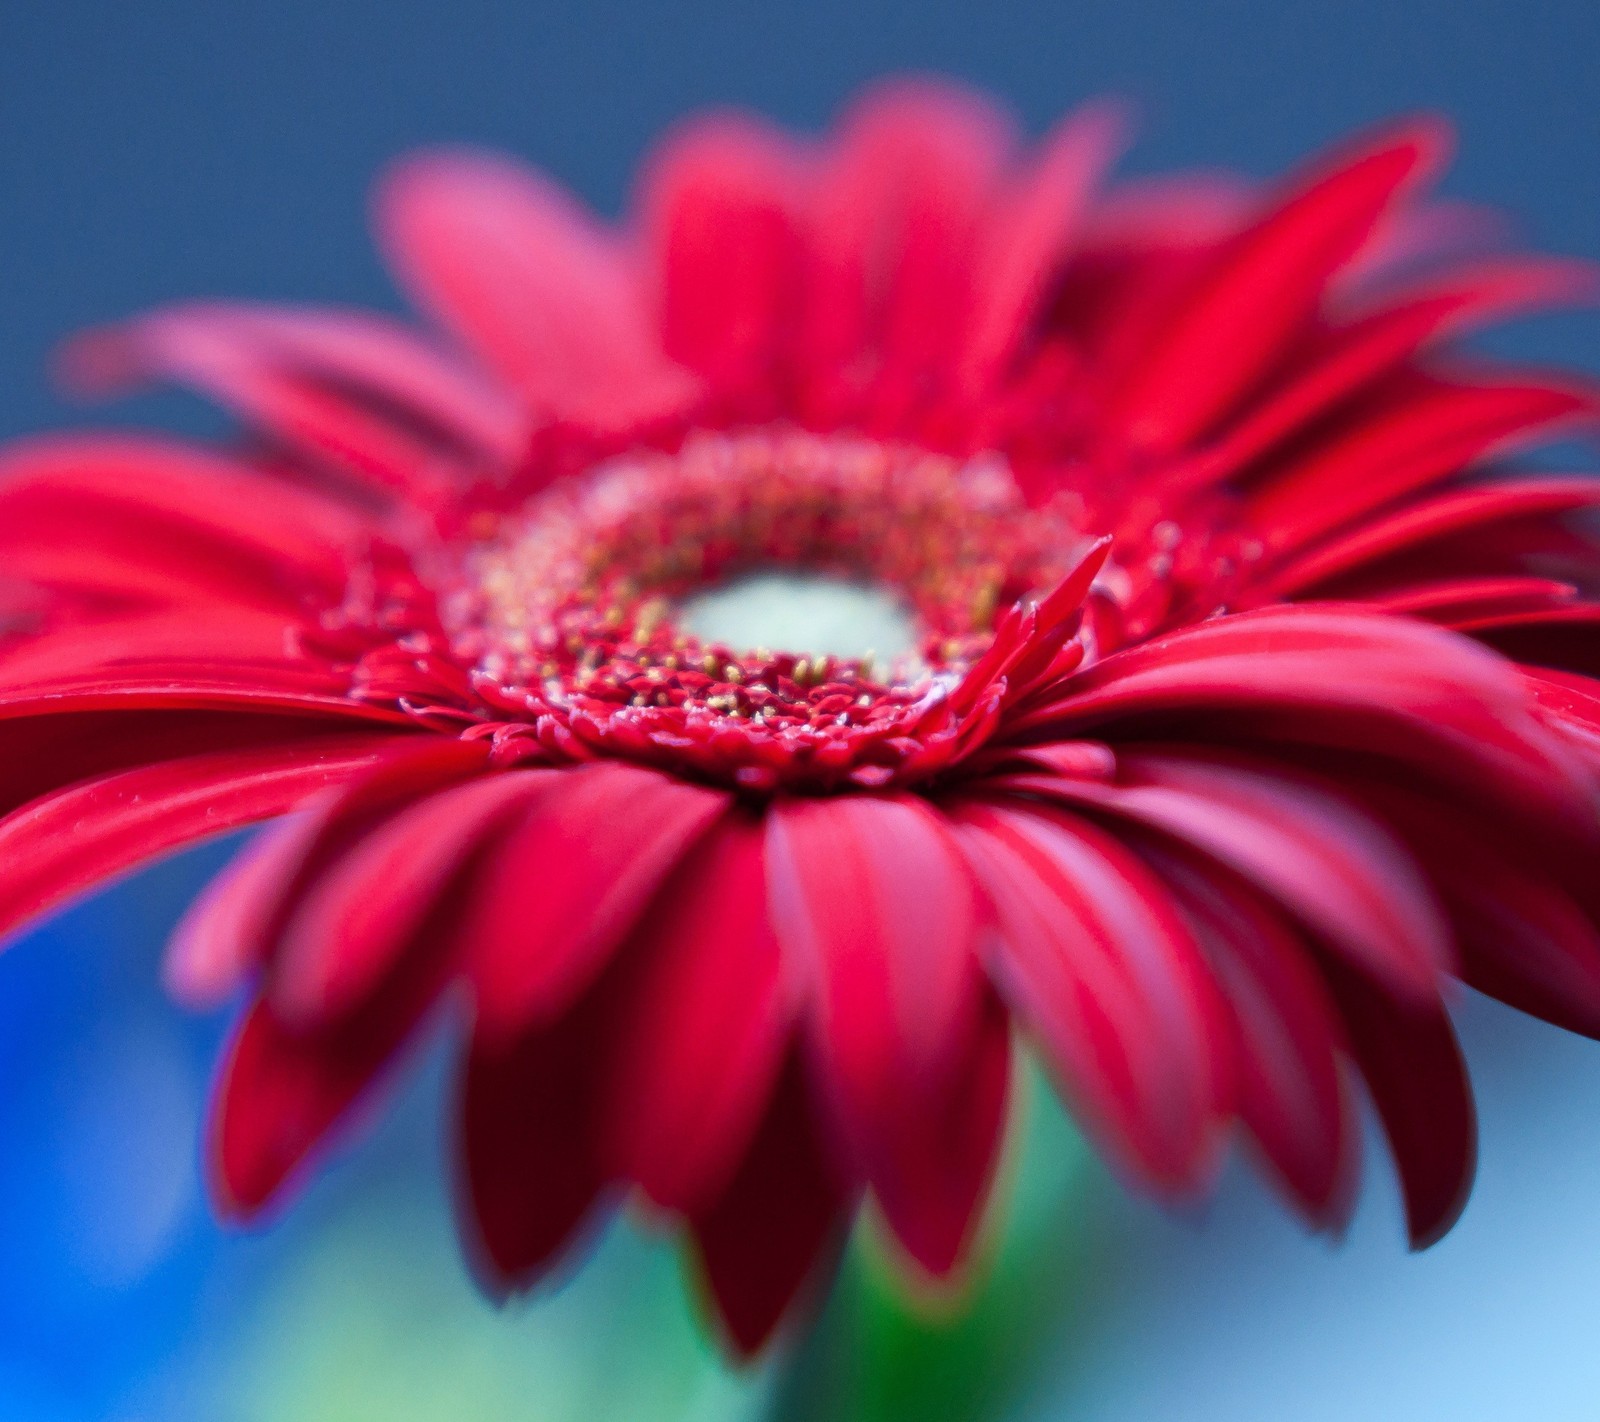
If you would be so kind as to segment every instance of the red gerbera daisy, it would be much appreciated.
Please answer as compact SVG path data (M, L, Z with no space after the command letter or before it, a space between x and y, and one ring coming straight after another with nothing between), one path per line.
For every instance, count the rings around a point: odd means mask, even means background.
M752 1350L770 1334L868 1192L911 1266L945 1277L968 1251L1003 1136L1015 1021L1037 1045L1079 1119L1128 1179L1170 1198L1204 1189L1236 1130L1310 1225L1338 1229L1350 1208L1357 1073L1388 1132L1418 1244L1453 1222L1473 1171L1473 1106L1442 998L1453 976L1578 1032L1600 1032L1600 693L1594 544L1569 525L1600 484L1503 468L1505 454L1596 413L1580 380L1470 360L1450 339L1478 320L1587 291L1592 277L1572 264L1465 251L1470 220L1421 194L1447 142L1426 120L1370 136L1266 193L1198 177L1099 189L1121 129L1115 110L1091 107L1026 151L985 102L928 85L874 93L818 143L724 116L679 131L651 161L635 217L613 230L511 162L464 152L413 157L382 182L376 212L385 249L440 336L348 312L208 303L170 309L80 341L67 364L81 384L175 376L230 405L254 438L234 452L124 436L54 436L10 448L0 480L7 637L0 651L0 921L6 927L168 848L282 814L202 900L173 946L172 982L194 1000L253 990L216 1096L212 1159L223 1210L247 1217L275 1199L437 1004L466 991L458 1121L464 1221L487 1279L514 1288L543 1271L594 1212L632 1190L687 1227L732 1342ZM696 624L698 594L771 568L857 581L898 598L913 636L878 656L730 645Z

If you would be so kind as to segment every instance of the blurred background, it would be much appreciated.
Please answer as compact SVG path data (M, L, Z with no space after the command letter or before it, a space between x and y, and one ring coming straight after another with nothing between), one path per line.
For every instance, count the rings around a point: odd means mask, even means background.
M1600 1049L1470 999L1461 1020L1480 1095L1483 1145L1479 1185L1460 1227L1427 1255L1408 1256L1386 1158L1373 1141L1362 1209L1342 1246L1307 1240L1241 1171L1201 1217L1173 1219L1121 1194L1036 1092L1027 1147L1012 1169L1010 1218L966 1316L915 1318L889 1290L869 1240L855 1252L822 1328L794 1359L736 1376L722 1370L699 1333L670 1248L619 1229L576 1281L500 1311L477 1297L456 1260L439 1157L439 1064L421 1062L383 1126L347 1151L290 1217L260 1235L224 1233L209 1218L197 1162L197 1119L224 1023L187 1018L162 1000L155 965L162 936L229 846L208 846L69 910L0 956L0 1418L126 1422L637 1418L980 1417L1099 1419L1595 1418L1599 1395ZM0 437L74 422L137 421L203 433L223 428L197 401L153 395L106 414L60 405L44 374L53 343L68 330L183 295L220 294L398 305L365 239L363 191L375 167L416 143L470 140L526 154L611 214L649 137L689 108L731 101L813 129L860 83L885 71L944 70L999 93L1035 132L1082 97L1109 90L1138 101L1144 133L1128 171L1200 165L1268 175L1349 128L1401 110L1440 109L1458 123L1462 153L1445 190L1510 211L1533 245L1600 259L1600 7L1591 0L1255 0L981 3L545 4L527 0L275 0L271 5L0 0ZM1600 316L1530 322L1492 337L1500 351L1600 368Z

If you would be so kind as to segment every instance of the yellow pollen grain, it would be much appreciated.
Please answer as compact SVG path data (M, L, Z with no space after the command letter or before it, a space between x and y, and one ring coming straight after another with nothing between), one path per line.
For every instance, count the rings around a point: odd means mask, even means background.
M640 608L636 621L639 637L649 638L667 617L670 611L669 603L663 598L655 597L645 602Z

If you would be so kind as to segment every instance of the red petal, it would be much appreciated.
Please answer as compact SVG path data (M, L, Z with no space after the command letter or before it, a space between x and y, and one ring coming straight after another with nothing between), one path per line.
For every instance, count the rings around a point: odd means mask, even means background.
M1524 519L1553 517L1600 505L1600 482L1591 476L1551 477L1447 491L1369 520L1293 558L1288 565L1271 576L1269 591L1277 597L1304 597L1323 583L1361 571L1363 566L1415 552L1418 546L1435 539Z
M769 813L768 883L779 940L813 987L815 1041L822 1072L851 1143L895 1233L916 1260L936 1275L948 1272L968 1242L998 1138L998 1122L989 1119L1004 1096L1004 1067L981 1066L984 984L973 953L976 919L973 887L952 838L937 814L919 799L860 797L776 801ZM955 1113L976 1118L977 1163L940 1157Z
M1476 1163L1476 1118L1471 1092L1455 1035L1443 1010L1401 1006L1350 974L1335 974L1331 982L1341 1006L1352 1051L1366 1081L1393 1152L1403 1188L1409 1233L1414 1248L1425 1248L1443 1236L1459 1216L1471 1187Z
M1167 453L1181 448L1215 421L1268 370L1288 340L1318 307L1328 280L1370 240L1383 214L1440 159L1446 141L1438 126L1420 124L1375 142L1318 173L1223 250L1115 399L1108 423L1138 446Z
M528 1024L553 1020L592 980L686 851L725 812L728 797L621 762L599 762L560 773L488 860L459 931L469 951L481 1033L490 1038L516 1036Z
M297 678L260 667L176 668L139 666L90 672L40 684L16 686L0 683L0 721L77 713L110 715L143 712L229 711L238 714L288 713L359 722L415 731L415 722L403 713L329 693L326 674Z
M64 435L37 438L12 445L0 457L0 550L15 577L119 587L131 579L164 578L172 592L282 605L286 599L298 602L308 589L342 592L351 549L369 534L365 518L335 501L263 475L207 451L167 441L126 436Z
M774 1099L735 1176L717 1202L694 1220L694 1238L706 1285L733 1347L746 1357L757 1354L796 1303L808 1282L816 1282L832 1245L841 1242L850 1201L836 1174L806 1094L801 1070L793 1063L781 1076Z
M274 1018L265 1002L253 1005L237 1031L214 1096L209 1134L213 1190L221 1213L232 1218L250 1218L278 1196L407 1040L434 999L439 985L436 979L418 978L403 984L404 993L391 995L333 1035L294 1034Z
M205 889L185 913L168 946L163 965L163 977L169 991L186 1005L199 1011L219 1005L246 983L261 962L270 921L282 898L283 890L304 863L308 841L321 825L317 815L307 809L263 829Z
M801 255L800 215L805 189L799 155L784 136L755 120L728 116L699 122L675 135L657 155L648 175L644 199L656 260L663 346L673 358L707 377L719 391L737 393L772 388L787 331L795 320Z
M1461 975L1469 984L1522 1010L1586 1035L1600 1036L1600 898L1594 878L1592 849L1507 823L1504 817L1470 804L1444 803L1389 783L1364 780L1351 787L1406 835L1449 910L1464 960Z
M982 236L972 323L961 361L965 385L974 390L986 390L1000 378L1027 335L1030 321L1037 320L1049 284L1069 257L1078 226L1087 211L1095 184L1123 145L1128 120L1120 105L1100 103L1087 105L1061 122L1044 140L1027 170L1001 199Z
M445 937L450 925L439 921L438 908L488 838L546 788L546 780L559 772L514 770L468 781L420 799L368 830L298 897L281 930L281 948L273 960L268 994L275 1011L289 1024L331 1023L357 1007L372 993L417 936Z
M256 750L235 750L168 761L103 777L43 797L0 820L0 933L4 933L76 893L91 888L169 850L287 811L321 788L342 782L378 762L393 738L345 734Z
M1232 476L1277 445L1412 358L1426 344L1476 325L1540 306L1569 304L1591 293L1596 275L1586 264L1515 257L1454 273L1450 281L1398 302L1391 296L1383 308L1357 321L1330 331L1253 405L1216 445L1197 458L1213 477Z
M401 323L363 311L243 302L191 302L165 308L107 332L97 332L68 348L69 376L95 389L127 385L149 375L197 376L201 387L217 386L224 399L249 393L232 389L226 371L254 367L318 385L330 394L348 400L355 411L395 411L395 429L412 428L453 451L511 460L521 451L523 418L513 402ZM190 353L220 349L227 358L218 372L209 362L194 363Z
M1236 1031L1238 1112L1286 1195L1313 1228L1342 1229L1353 1205L1361 1134L1337 1059L1344 1045L1342 1025L1304 945L1275 912L1246 887L1202 860L1175 857L1167 849L1145 844L1141 850L1176 893L1217 975Z
M1115 1160L1151 1187L1167 1193L1189 1193L1212 1178L1233 1067L1225 1018L1204 960L1165 887L1138 859L1104 832L1065 815L970 804L958 810L957 824L965 855L991 898L999 933L989 945L992 975L1014 1012L1039 1036L1073 1106Z
M1598 397L1578 389L1535 381L1465 384L1416 377L1411 387L1364 418L1350 421L1342 434L1313 444L1307 454L1263 474L1246 507L1246 517L1274 555L1291 551L1463 469L1497 447L1547 436L1556 424L1595 409Z
M283 613L224 605L179 611L164 610L48 629L0 651L0 689L46 687L103 670L114 678L150 666L166 668L184 664L248 674L255 668L279 670L298 683L330 690L348 684L349 676L293 658L287 646L294 626Z
M694 395L693 384L661 354L642 299L641 284L620 244L564 193L531 169L485 154L453 150L410 158L392 170L376 196L377 223L391 263L422 306L437 316L540 413L596 421L611 429L676 408Z
M597 1035L604 1008L597 996L558 1021L504 1047L476 1042L465 1066L460 1113L462 1182L461 1224L485 1285L496 1294L528 1285L556 1260L594 1208L607 1180L594 1143Z
M725 1188L763 1113L790 1041L797 992L784 972L766 893L762 826L741 814L730 814L689 850L621 954L626 970L610 1063L607 1121L609 1149L619 1175L636 1180L656 1204L689 1213Z
M1495 786L1502 802L1563 821L1578 835L1593 835L1593 780L1570 750L1538 723L1512 666L1463 638L1404 618L1378 616L1345 608L1280 607L1212 619L1163 638L1118 652L1067 680L1051 702L1016 717L1001 733L1009 739L1147 738L1154 732L1225 743L1257 739L1382 757L1411 776L1461 787Z
M801 311L799 373L816 383L809 402L817 419L858 418L867 395L875 399L874 426L899 433L925 400L934 419L942 412L936 397L954 374L973 321L979 224L994 196L1014 141L1010 124L987 100L957 86L923 81L896 81L873 89L844 119L819 185L810 237L810 263Z
M166 974L182 993L225 994L266 960L281 939L286 922L321 872L395 812L483 769L489 752L484 743L432 737L391 740L391 748L370 771L308 800L302 814L269 831L218 878L184 918L169 949Z
M1008 776L996 785L1130 818L1224 863L1393 990L1426 1003L1436 1001L1439 977L1453 966L1450 934L1436 901L1403 844L1357 807L1308 777L1269 763L1184 754L1119 754L1119 783L1087 782L1057 775Z

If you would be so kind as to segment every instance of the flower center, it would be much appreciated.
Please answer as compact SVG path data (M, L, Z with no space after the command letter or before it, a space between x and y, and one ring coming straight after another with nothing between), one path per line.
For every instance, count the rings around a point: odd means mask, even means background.
M899 596L885 588L833 576L783 572L757 572L693 594L679 604L673 619L682 632L702 642L744 649L767 647L805 648L812 653L858 663L897 662L913 654L919 639L913 615Z
M553 485L513 512L476 515L469 539L418 559L417 572L436 598L438 634L409 634L394 643L407 658L436 645L465 669L486 730L546 757L626 756L757 791L888 784L931 774L955 754L958 720L973 711L962 682L994 642L997 614L1049 592L1078 564L1090 542L1063 512L1026 506L1004 461L993 455L964 460L852 436L821 436L784 427L693 435L674 451L637 450ZM388 662L377 656L359 670L357 694L376 695L388 684Z

